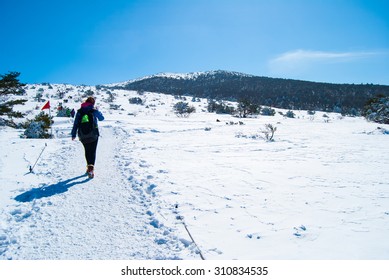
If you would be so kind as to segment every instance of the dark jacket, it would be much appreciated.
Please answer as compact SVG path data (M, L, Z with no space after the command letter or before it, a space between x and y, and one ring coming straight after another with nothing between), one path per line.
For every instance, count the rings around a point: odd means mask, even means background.
M92 111L94 119L94 123L96 124L97 134L98 136L99 134L97 126L97 120L102 121L104 120L104 117L101 112L94 108L93 104L89 103L83 103L82 102L81 107L77 112L75 116L75 118L73 126L71 133L72 138L75 138L77 135L78 128L81 121L81 115L90 111Z

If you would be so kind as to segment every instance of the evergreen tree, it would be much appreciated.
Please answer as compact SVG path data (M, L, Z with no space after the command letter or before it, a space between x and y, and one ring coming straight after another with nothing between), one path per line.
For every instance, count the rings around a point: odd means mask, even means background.
M216 101L212 99L209 99L208 102L208 107L207 105L208 112L214 112L218 114L234 114L235 112L235 108L231 106L229 106L223 101Z
M10 72L4 75L0 75L1 79L0 80L0 116L7 116L11 118L13 117L20 118L24 116L22 113L13 111L13 105L23 105L27 100L22 99L10 100L9 99L11 95L23 95L26 91L22 88L26 85L19 82L18 78L20 74L19 72Z
M238 107L237 111L238 111L240 117L245 118L249 115L252 115L259 114L259 113L261 109L260 105L257 104L246 98L242 98L238 103Z
M389 97L385 97L384 95L380 95L376 97L369 100L364 107L363 116L370 121L373 121L379 123L385 124L389 124Z

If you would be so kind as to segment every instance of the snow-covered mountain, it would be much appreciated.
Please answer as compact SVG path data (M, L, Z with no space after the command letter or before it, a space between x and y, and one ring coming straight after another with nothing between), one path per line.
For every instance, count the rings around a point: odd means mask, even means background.
M389 255L389 186L387 133L389 126L370 123L362 118L343 117L339 114L318 112L313 116L304 111L294 111L296 118L284 118L285 110L276 108L276 115L242 119L207 112L207 100L188 97L184 100L197 110L187 118L178 118L173 111L173 105L179 101L172 95L81 86L40 84L27 86L28 102L23 106L15 106L15 110L24 111L31 120L50 99L52 116L57 114L59 106L77 109L84 98L93 91L99 108L105 116L105 121L99 123L101 135L99 142L96 166L96 176L92 181L86 178L82 144L69 138L73 118L55 117L53 128L54 139L25 139L20 137L24 130L0 127L0 181L0 259L200 259L200 252L205 259L387 259ZM271 124L277 128L273 142L264 141L266 124ZM142 105L128 102L134 98L142 99ZM42 152L32 174L28 171Z
M224 75L230 77L255 77L255 76L248 74L243 73L234 71L216 70L210 71L204 71L185 73L181 73L163 72L134 79L118 83L114 83L105 85L105 86L110 87L125 87L133 83L150 80L151 79L165 78L169 79L182 80L190 80L194 81L202 77L213 77L217 75Z
M143 77L138 79L129 81L128 83L131 83L137 81L146 80L152 78L167 78L178 79L191 80L195 80L199 78L200 77L204 77L206 76L211 77L217 75L235 76L240 77L253 77L255 76L239 72L231 71L219 70L216 70L212 71L199 72L183 73L159 73L154 75L148 76Z

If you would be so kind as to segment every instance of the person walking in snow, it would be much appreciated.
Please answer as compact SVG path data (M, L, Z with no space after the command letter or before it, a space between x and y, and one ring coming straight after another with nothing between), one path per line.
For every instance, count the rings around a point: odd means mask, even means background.
M70 113L71 117L74 118L75 116L75 112L74 108L73 108Z
M96 157L96 153L99 135L98 125L98 121L104 121L104 116L98 109L94 107L95 103L95 99L92 97L88 97L85 102L81 104L81 108L77 111L71 133L72 140L76 140L75 139L78 134L79 139L82 143L84 147L85 151L85 156L87 164L87 173L89 178L94 178L94 168Z

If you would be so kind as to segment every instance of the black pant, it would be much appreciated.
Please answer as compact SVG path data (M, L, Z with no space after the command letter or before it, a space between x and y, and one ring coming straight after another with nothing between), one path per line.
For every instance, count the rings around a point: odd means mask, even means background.
M85 151L85 156L87 164L88 165L94 165L95 163L97 146L98 140L95 141L90 143L82 143L84 147Z

